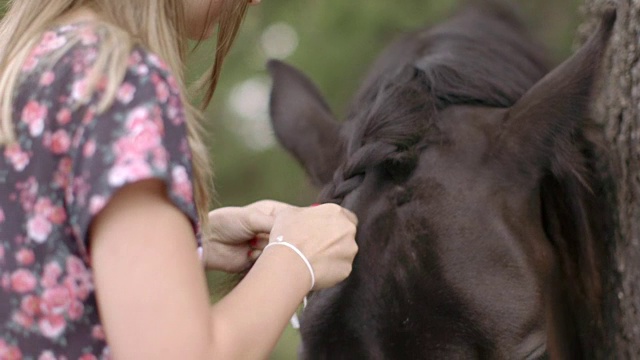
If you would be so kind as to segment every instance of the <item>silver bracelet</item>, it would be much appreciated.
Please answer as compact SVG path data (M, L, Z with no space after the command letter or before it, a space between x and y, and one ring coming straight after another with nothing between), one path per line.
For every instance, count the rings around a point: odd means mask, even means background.
M315 283L315 275L312 267L310 263L306 257L297 247L290 243L285 241L284 240L283 236L278 236L275 241L270 243L265 247L263 251L266 251L269 247L274 246L284 246L294 251L303 261L307 267L311 276L311 285L310 290L314 289Z

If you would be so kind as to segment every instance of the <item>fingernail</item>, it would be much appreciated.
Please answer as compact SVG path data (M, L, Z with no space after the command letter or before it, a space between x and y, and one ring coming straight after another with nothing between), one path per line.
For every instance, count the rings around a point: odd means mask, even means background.
M315 203L311 204L311 207L315 207L321 205L320 203Z
M250 246L252 247L256 247L258 239L256 238L258 237L254 237L249 243Z

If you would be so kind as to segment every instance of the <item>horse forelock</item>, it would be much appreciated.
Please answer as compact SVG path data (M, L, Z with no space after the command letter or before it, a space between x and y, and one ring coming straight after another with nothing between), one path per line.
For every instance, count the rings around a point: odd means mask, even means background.
M355 124L349 138L346 160L336 171L332 183L324 191L322 197L328 201L340 203L345 195L357 188L367 169L386 163L409 171L417 165L417 156L407 156L416 152L416 147L428 138L427 133L437 131L434 125L434 115L437 111L427 88L423 85L422 73L411 69L407 69L404 73L383 83L372 98L368 108L362 108L360 112L353 115L349 121Z

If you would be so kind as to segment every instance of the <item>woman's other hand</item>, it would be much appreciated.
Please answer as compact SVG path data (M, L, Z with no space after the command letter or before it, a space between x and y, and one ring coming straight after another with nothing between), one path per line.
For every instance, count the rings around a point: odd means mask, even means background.
M280 202L271 200L262 200L243 207L224 207L211 211L208 216L211 229L211 237L203 240L203 260L207 269L236 273L247 269L258 257L266 245L277 214L287 210L295 209L296 207Z
M307 208L294 208L281 211L276 217L270 236L270 242L275 242L277 237L282 236L282 240L292 244L300 250L308 259L313 269L315 276L315 283L314 290L330 287L345 279L351 273L353 261L358 250L355 240L357 219L353 213L346 209L334 204L325 204ZM281 246L270 247L268 251L292 251Z

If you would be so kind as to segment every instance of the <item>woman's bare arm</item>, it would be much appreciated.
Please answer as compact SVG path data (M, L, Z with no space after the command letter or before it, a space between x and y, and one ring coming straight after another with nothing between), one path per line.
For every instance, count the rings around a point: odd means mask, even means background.
M267 357L302 298L309 289L310 276L303 262L287 249L272 248L264 253L244 280L227 296L213 307L209 304L203 270L196 256L194 236L188 219L168 200L163 183L158 180L149 180L126 186L114 196L107 206L95 219L91 231L91 255L99 307L108 342L115 359L259 359Z

